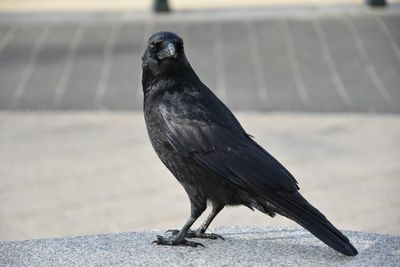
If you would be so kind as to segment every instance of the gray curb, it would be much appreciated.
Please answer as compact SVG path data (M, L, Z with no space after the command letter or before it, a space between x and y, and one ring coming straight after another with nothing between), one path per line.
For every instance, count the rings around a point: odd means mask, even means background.
M206 248L168 247L151 244L157 234L162 234L163 230L152 230L137 232L98 235L67 238L45 239L10 242L0 242L0 266L6 266L168 266L266 266L387 266L396 266L400 260L400 236L395 236L349 231L344 231L359 252L357 257L347 257L340 254L331 249L304 230L295 228L284 228L246 227L220 227L212 230L224 236L226 240L201 240Z

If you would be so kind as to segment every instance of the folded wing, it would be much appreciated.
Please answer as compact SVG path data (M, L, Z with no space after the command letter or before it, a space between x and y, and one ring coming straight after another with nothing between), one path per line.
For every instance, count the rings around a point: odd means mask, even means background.
M176 150L184 155L192 158L205 168L216 173L220 176L249 192L263 195L267 192L272 191L297 191L298 187L295 178L274 158L251 139L241 127L229 118L219 118L214 115L209 113L198 106L194 106L189 114L198 114L189 118L184 115L189 113L169 105L168 106L160 105L160 111L165 121L167 130L166 134L170 143Z

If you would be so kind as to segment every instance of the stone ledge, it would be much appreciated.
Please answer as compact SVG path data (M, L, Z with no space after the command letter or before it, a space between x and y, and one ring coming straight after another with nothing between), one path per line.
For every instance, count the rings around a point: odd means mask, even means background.
M343 256L328 247L303 229L286 228L246 227L219 227L212 230L223 235L226 240L201 240L205 248L172 247L160 246L151 243L157 234L163 233L162 229L147 231L62 238L30 240L24 241L0 242L0 266L133 266L174 266L178 265L205 266L258 266L263 265L274 266L279 265L314 266L396 266L400 261L400 236L395 236L349 231L345 232L359 252L359 256L353 257Z

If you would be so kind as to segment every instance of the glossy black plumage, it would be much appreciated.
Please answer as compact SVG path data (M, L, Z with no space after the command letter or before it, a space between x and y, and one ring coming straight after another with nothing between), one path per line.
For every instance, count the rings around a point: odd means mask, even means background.
M225 205L244 205L252 209L255 208L271 216L277 213L292 219L304 227L329 246L346 255L356 255L357 251L343 234L339 231L317 210L299 194L297 182L290 172L258 144L246 133L230 110L203 84L192 69L185 56L182 39L172 32L161 32L152 36L143 57L143 74L144 110L146 124L151 142L158 156L186 190L191 203L191 216L181 231L174 231L175 235L168 238L158 236L156 243L167 245L187 245L196 246L200 243L186 241L185 236L210 237L205 231L212 220ZM212 203L213 211L201 228L194 232L188 229L206 208L208 200Z

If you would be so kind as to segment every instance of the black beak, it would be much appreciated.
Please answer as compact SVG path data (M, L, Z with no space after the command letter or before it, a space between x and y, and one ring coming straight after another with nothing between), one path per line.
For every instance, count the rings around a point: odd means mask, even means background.
M161 60L168 58L176 58L176 56L177 56L175 47L173 43L168 42L167 46L164 49L157 53L157 58Z

